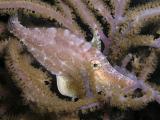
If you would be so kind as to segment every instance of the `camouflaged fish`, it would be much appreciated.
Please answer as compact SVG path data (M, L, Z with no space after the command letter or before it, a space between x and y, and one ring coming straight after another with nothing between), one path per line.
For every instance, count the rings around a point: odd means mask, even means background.
M109 100L112 105L122 107L132 107L134 108L139 107L151 101L152 100L157 99L157 95L155 91L148 85L136 79L132 79L129 77L122 74L113 68L106 58L99 50L94 47L92 47L91 43L87 42L82 38L74 34L66 29L50 27L51 28L28 28L23 26L19 21L17 15L10 18L8 27L11 33L13 33L27 48L27 49L42 66L46 69L53 74L58 76L57 83L59 90L62 94L67 96L83 98L84 97L93 97L100 93L104 101L108 101ZM137 88L143 89L142 90L143 95L139 97L133 97L132 95Z

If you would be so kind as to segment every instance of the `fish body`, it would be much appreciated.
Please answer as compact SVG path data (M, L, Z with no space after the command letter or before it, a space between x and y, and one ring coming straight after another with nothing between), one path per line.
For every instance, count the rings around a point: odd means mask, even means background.
M81 98L86 97L95 97L101 90L104 94L104 99L108 99L109 97L118 96L118 101L121 103L128 101L123 95L128 92L132 91L137 88L143 86L138 80L134 80L120 73L112 67L106 58L99 50L94 47L88 42L66 29L58 28L50 27L52 28L28 28L23 26L19 21L17 15L10 18L8 27L11 33L12 33L26 46L28 50L38 62L54 75L61 76L57 84L60 92L64 95L72 97L77 97Z

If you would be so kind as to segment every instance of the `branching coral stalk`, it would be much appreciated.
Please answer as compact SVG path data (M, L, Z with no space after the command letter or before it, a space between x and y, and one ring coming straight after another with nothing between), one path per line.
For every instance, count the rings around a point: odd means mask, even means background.
M129 48L137 46L151 46L149 45L153 44L154 40L153 36L147 35L127 35L124 37L120 36L122 35L119 35L115 36L112 42L112 48L109 48L112 50L109 52L112 52L112 54L108 56L112 58L112 61L110 62L115 62L119 60L120 58L121 60ZM118 50L119 52L116 51Z
M122 63L121 67L126 68L126 67L131 60L133 56L131 55L133 54L129 54L127 55L126 55L122 61Z
M145 23L150 20L157 19L159 19L160 11L160 3L158 2L152 2L148 3L144 5L140 6L137 9L137 7L133 10L128 11L126 14L125 18L128 22L128 26L124 33L137 33L141 30L140 29L143 25ZM125 22L127 23L126 20Z
M89 5L90 6L94 9L96 9L107 21L107 23L108 21L111 26L111 29L114 29L113 26L114 28L113 23L114 25L113 21L114 21L112 16L111 13L110 8L109 10L108 6L105 6L104 2L101 0L87 0L87 1Z
M83 0L67 0L68 3L73 7L75 8L73 9L77 9L76 12L78 12L79 16L81 17L83 21L87 23L88 26L89 24L90 29L91 27L93 31L98 30L98 32L100 36L100 37L102 40L106 40L106 37L104 33L103 32L102 28L100 24L96 19L94 15L94 14L91 13L89 9L88 9L86 4L83 4L85 3L81 1Z
M148 76L155 71L157 64L157 59L158 59L154 51L152 50L150 54L147 58L147 60L141 65L142 71L141 69L139 76L137 77L141 80L146 80L150 77Z
M114 9L115 19L117 23L121 21L123 19L125 11L126 11L127 6L129 2L129 0L111 0L112 4L114 5Z
M111 40L112 42L112 36L114 36L114 35L119 29L119 24L122 23L123 19L124 21L124 12L129 2L128 0L120 0L116 1L116 0L111 1L113 6L114 6L114 12L111 10L110 9L108 6L106 6L102 0L87 0L87 1L91 7L92 8L98 11L98 13L102 15L106 20L109 23L110 27L109 37L103 40L102 38L102 40L105 45L106 50L109 47L110 43ZM112 13L114 13L113 17L112 15L111 12Z
M103 1L99 0L87 0L85 1L87 5L88 4L92 9L96 9L107 21L107 23L108 21L111 27L111 30L115 29L114 28L114 22L112 21L114 21L112 16L111 15L111 11L104 5ZM106 49L108 48L110 43L110 39L107 37L103 37L106 35L103 35L101 31L99 29L98 27L98 31L99 31L101 32L97 32L100 34L100 37L104 44Z
M99 12L107 21L110 25L111 28L110 35L113 35L117 30L118 28L119 30L118 25L123 21L124 17L124 13L127 5L128 5L129 1L127 0L112 0L111 2L114 8L114 12L113 12L114 14L112 17L111 13L112 11L110 11L109 7L104 5L104 2L101 0L88 0L89 4L90 2L90 6L91 6Z
M24 0L15 0L17 1L7 0L8 1L1 0L0 3L0 5L1 13L5 13L12 14L16 11L21 10L27 13L42 16L40 17L46 18L50 20L56 19L54 20L56 20L61 24L72 31L73 32L78 35L83 36L83 35L80 31L77 25L72 23L72 21L68 20L66 20L64 16L58 11L52 7L46 4L39 2L41 1L36 1L32 0L34 1Z
M72 12L73 12L70 8L66 3L62 2L62 0L57 1L60 3L56 6L59 6L61 10L64 15L66 20L71 22L74 26L77 26L77 22L76 24L75 20L73 20L73 16Z

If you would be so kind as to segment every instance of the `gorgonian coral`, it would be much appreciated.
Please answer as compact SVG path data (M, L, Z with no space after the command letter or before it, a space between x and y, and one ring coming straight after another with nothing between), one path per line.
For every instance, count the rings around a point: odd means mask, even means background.
M77 115L77 111L86 111L97 107L100 108L109 103L110 105L125 109L129 107L130 108L136 109L140 108L154 100L160 103L160 97L157 84L149 83L149 75L154 72L158 63L156 55L159 53L159 36L148 35L142 34L144 26L153 22L159 19L160 9L160 3L157 1L147 3L138 7L133 8L129 0L64 0L55 0L53 5L37 0L30 1L28 0L0 0L0 13L7 16L2 16L2 18L7 19L8 23L1 23L1 39L5 39L0 42L0 55L4 57L5 67L12 76L12 79L17 87L20 89L20 94L29 107L29 108L38 113L44 113L53 114L53 112L58 119L78 119ZM133 52L131 48L139 47L144 46L152 49L143 53ZM63 98L65 96L71 98L71 100L67 100ZM57 79L52 79L54 75ZM36 22L32 22L35 18Z

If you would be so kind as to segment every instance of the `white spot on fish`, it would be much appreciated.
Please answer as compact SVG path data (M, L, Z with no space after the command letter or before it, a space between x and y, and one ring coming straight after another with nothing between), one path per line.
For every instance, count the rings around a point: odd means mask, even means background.
M76 38L75 40L74 38L75 44L75 45L80 46L83 42L84 44L84 40L80 38Z
M38 28L34 28L34 30L38 31L40 29Z
M48 57L44 56L44 61L48 59Z
M34 49L33 47L29 50L34 51L35 51L35 47Z
M47 31L48 34L51 35L52 35L52 39L54 39L56 36L57 30L54 28L48 28Z
M86 52L92 47L90 43L86 42L88 43L83 44L82 48L84 53L85 52Z
M70 35L70 31L68 30L64 30L64 36L68 37Z

